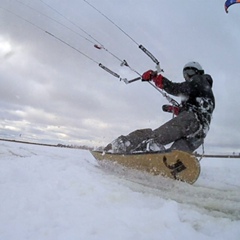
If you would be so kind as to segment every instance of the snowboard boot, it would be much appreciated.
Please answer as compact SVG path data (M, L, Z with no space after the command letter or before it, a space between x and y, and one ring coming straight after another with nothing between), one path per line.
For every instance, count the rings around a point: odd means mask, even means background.
M129 140L124 136L121 136L119 137L106 146L104 149L105 152L114 153L127 153L129 152L129 148L131 144Z
M147 139L149 140L145 140L138 145L132 152L133 153L139 153L143 152L141 153L150 152L156 152L165 151L165 149L164 145L162 145L158 143L154 142L154 139Z

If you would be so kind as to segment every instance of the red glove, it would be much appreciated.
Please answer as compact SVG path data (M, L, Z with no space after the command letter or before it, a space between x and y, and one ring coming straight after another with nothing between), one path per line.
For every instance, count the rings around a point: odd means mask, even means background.
M155 77L157 76L157 72L156 72L152 70L150 70L146 71L145 73L143 73L142 77L142 81L150 81Z
M179 107L170 105L163 105L162 108L162 110L166 112L170 112L177 116L179 113L179 109L180 111Z
M163 89L163 76L160 74L158 75L157 76L153 78L153 82L154 82L156 86L162 89Z

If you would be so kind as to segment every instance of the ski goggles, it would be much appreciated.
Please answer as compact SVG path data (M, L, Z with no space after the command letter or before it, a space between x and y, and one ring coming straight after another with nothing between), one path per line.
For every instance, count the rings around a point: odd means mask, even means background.
M187 67L189 68L185 68L183 71L184 76L186 74L188 76L192 76L196 74L196 70L197 69L193 68Z

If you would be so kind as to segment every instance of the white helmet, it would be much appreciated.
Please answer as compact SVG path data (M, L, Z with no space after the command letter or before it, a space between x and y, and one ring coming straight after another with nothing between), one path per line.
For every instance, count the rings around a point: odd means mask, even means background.
M197 62L191 61L193 62L190 62L186 64L185 65L183 69L183 75L186 81L190 81L193 76L197 74L201 74L200 75L204 74L204 71L200 64Z

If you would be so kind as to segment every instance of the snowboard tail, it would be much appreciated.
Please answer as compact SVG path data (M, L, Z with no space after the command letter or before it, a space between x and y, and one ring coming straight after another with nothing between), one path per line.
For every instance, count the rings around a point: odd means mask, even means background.
M118 154L106 153L95 151L91 151L92 155L98 160L104 160L109 161L123 165L123 166L142 171L148 172L154 175L162 175L162 176L192 184L197 180L200 174L200 166L199 162L195 156L186 152L182 151L175 150L168 152L145 153L123 154Z

